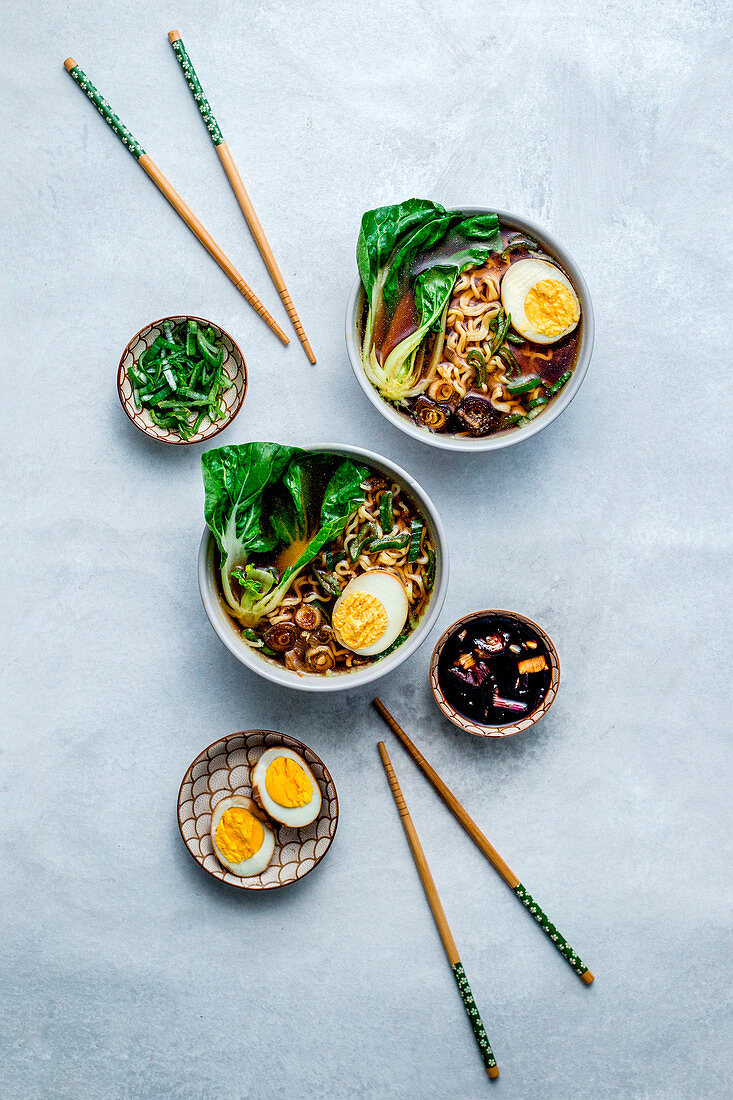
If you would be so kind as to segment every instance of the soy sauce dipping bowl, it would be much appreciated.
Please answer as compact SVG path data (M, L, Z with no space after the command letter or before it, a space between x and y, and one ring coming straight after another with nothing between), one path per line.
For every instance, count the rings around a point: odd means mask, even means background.
M568 275L576 290L581 307L580 336L575 367L571 378L542 414L526 425L483 437L467 438L431 432L422 428L383 399L367 378L361 364L361 320L364 301L364 294L360 278L355 279L347 304L345 330L347 353L357 382L373 406L396 428L423 443L437 448L466 452L497 451L528 439L553 423L570 404L578 392L589 367L594 343L594 316L589 290L581 271L566 249L544 229L525 218L494 208L456 205L468 215L497 213L501 227L510 231L527 234L538 241L551 258L555 258Z
M532 620L516 612L498 609L488 609L467 614L448 627L438 641L433 652L429 673L431 690L438 706L448 720L466 732L482 737L501 738L514 735L532 727L548 712L556 696L560 680L560 667L558 655L552 640L540 626ZM512 620L529 628L545 646L550 664L550 684L545 695L535 710L518 721L504 725L480 724L457 711L446 699L439 681L438 664L445 645L456 633L478 619L495 617Z
M424 642L436 623L445 600L449 576L448 545L438 510L423 488L403 469L380 455L363 448L328 443L307 448L364 463L382 475L403 485L415 502L429 529L436 552L436 572L431 599L420 621L404 643L389 655L353 672L344 672L333 675L301 675L259 655L246 644L225 606L217 581L217 558L215 541L208 527L203 532L198 554L198 581L203 606L210 623L221 641L236 659L263 678L285 687L308 692L337 692L361 687L393 671L415 652Z

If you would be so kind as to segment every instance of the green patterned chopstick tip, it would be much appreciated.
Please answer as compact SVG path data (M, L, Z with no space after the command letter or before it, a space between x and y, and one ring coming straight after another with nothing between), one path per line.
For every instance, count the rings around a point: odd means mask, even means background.
M498 1075L497 1064L482 1020L469 985L462 962L458 961L451 966L475 1037L485 1066L492 1076Z
M514 889L514 892L570 965L581 977L589 973L588 967L575 952L547 917L540 907L520 882Z
M137 160L145 154L144 149L120 120L109 104L77 64L70 68L67 63L67 69L74 80L84 92L126 147Z
M170 39L172 47L182 67L186 81L193 95L208 131L215 146L221 145L224 140L215 117L181 38Z

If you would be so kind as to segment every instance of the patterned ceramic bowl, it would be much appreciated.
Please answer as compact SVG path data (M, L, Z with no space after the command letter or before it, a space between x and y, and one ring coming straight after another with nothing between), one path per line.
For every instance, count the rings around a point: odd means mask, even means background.
M241 350L227 332L212 322L199 317L178 315L159 319L139 331L129 342L122 355L118 368L117 385L119 398L125 413L137 428L151 438L161 442L176 445L200 443L217 435L233 421L243 404L247 388L247 369ZM223 395L221 401L225 409L225 416L213 422L206 418L203 422L199 431L186 440L173 430L160 427L154 424L147 409L137 410L133 398L133 389L127 373L128 369L161 333L161 325L165 322L176 324L188 320L195 320L200 326L213 328L225 349L223 368L231 383Z
M532 620L518 613L499 609L489 609L474 612L464 616L447 628L438 641L433 652L430 668L430 685L435 699L443 714L455 725L465 731L481 737L499 738L511 736L530 728L546 714L555 699L560 681L560 668L558 654L552 641L543 629ZM482 725L460 714L446 699L438 680L438 663L443 649L448 640L458 631L474 620L493 616L500 616L528 626L539 638L546 648L551 668L550 686L542 700L534 711L517 722L504 725Z
M304 877L323 859L333 840L338 823L339 809L335 786L327 768L313 751L293 737L269 730L249 730L229 735L215 742L197 756L184 775L178 798L178 818L181 835L190 854L212 876L235 887L246 890L271 890L287 885ZM251 770L266 749L281 746L294 750L306 761L321 791L322 803L319 815L311 824L297 830L268 821L277 838L271 863L261 874L246 878L239 877L226 870L215 856L210 834L212 812L222 799L233 794L252 798Z

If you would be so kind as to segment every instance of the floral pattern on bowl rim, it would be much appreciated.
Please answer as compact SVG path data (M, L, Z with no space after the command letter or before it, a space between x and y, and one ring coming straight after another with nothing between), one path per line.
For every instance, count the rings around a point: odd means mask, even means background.
M303 878L323 859L335 836L339 813L338 798L333 780L323 761L309 748L294 737L271 730L247 730L225 736L200 752L184 774L178 797L178 822L182 838L191 856L212 876L237 888L248 890L267 890L281 887ZM321 791L322 803L318 817L306 827L295 829L267 820L276 837L274 854L268 867L258 875L243 879L226 870L219 862L214 852L210 834L212 811L224 796L237 795L253 798L249 772L265 750L274 747L285 747L300 754L312 772Z
M125 413L136 427L149 437L157 441L174 445L185 445L199 443L214 437L226 428L238 414L246 396L248 377L246 364L240 348L225 329L206 319L191 315L176 315L158 319L143 328L130 340L123 353L118 367L117 382L118 395ZM161 325L166 322L176 324L186 320L195 320L200 326L213 328L224 345L225 353L223 368L231 383L220 399L225 408L225 416L219 420L212 422L206 417L199 431L186 441L174 430L160 427L154 424L147 409L137 410L133 398L133 388L127 373L128 369L161 333Z

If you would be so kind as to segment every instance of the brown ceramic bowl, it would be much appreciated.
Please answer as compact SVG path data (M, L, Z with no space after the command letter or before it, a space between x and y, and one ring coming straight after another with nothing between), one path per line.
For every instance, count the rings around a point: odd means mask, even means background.
M335 836L339 813L338 799L333 781L327 767L312 750L295 738L271 730L248 730L229 735L215 742L199 754L186 771L178 794L178 821L182 837L190 854L203 869L221 881L243 890L269 890L284 886L303 878L323 859ZM281 746L294 750L306 761L321 791L322 803L318 817L307 826L296 829L268 821L275 834L275 849L270 865L257 876L242 878L226 870L219 862L214 852L210 834L212 812L222 798L233 794L253 798L249 772L266 749Z
M124 411L135 426L146 435L160 442L176 445L183 445L203 442L217 435L233 421L243 404L247 388L247 369L241 350L229 334L219 326L208 320L194 316L177 315L159 319L144 327L130 340L121 357L118 369L117 381L118 395ZM185 441L175 430L160 427L154 424L147 409L138 410L134 403L132 385L127 374L128 369L161 333L161 326L165 321L174 324L188 320L196 320L202 327L212 327L226 349L223 370L232 382L221 398L226 413L223 418L213 422L206 417L199 431Z
M497 609L488 609L474 612L464 616L452 624L440 637L433 652L430 668L430 684L435 699L443 714L455 725L465 731L481 737L500 738L514 735L530 728L544 716L550 708L556 696L560 680L560 668L558 654L552 641L545 631L534 621L516 612ZM503 725L486 725L480 724L462 715L446 700L438 679L438 661L447 640L467 624L477 619L492 616L500 616L522 623L531 628L546 647L551 666L551 676L550 685L542 701L534 711L519 721Z

